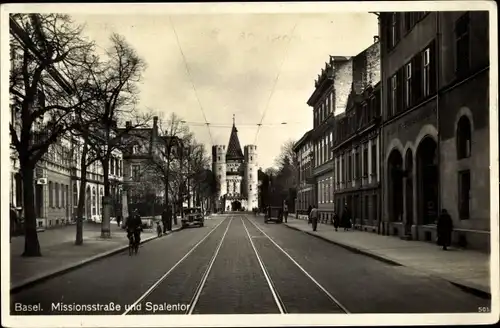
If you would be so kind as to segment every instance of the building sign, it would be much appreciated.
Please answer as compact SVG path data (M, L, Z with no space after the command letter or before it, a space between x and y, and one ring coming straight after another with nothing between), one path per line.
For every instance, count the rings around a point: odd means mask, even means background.
M418 109L414 112L407 116L396 121L389 125L387 129L387 135L397 135L401 133L404 133L416 124L424 122L429 120L435 118L436 112L436 106L429 109L425 108Z

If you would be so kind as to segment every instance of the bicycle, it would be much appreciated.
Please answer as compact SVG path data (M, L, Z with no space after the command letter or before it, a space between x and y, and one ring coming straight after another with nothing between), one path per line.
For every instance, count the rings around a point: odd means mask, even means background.
M129 233L129 237L128 235L129 241L129 245L128 249L129 251L129 256L133 255L133 254L137 255L139 247L140 241L135 237L137 237L136 233Z

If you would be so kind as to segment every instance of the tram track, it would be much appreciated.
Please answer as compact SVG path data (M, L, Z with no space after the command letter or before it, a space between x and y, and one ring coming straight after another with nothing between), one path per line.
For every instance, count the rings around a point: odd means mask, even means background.
M242 221L246 221L250 223L255 229L265 237L265 239L271 242L275 248L279 250L281 254L284 254L288 260L290 260L294 265L297 268L325 295L332 303L336 307L343 313L350 313L346 307L336 298L323 286L306 270L287 252L272 238L259 227L256 223L249 219L250 218L245 217ZM283 304L279 307L282 314L289 313L286 309L286 303L280 295L280 293L276 285L273 281L272 277L262 258L254 244L251 236L245 224L245 229L251 242L254 249L256 255L259 259L260 264L261 262L262 269L266 276L270 278L268 280L269 284L269 288L273 290L273 294L276 294L280 304Z
M231 294L225 296L230 298L236 294L248 295L243 291L235 288L245 275L250 275L254 280L245 285L253 286L261 293L269 295L267 303L257 297L243 301L243 303L263 302L260 308L273 313L273 303L279 314L298 313L321 313L318 309L326 309L325 313L350 313L347 309L288 253L279 245L254 222L243 215L239 217L231 216L225 218L212 229L196 244L173 266L166 272L121 315L138 314L148 314L141 311L134 311L137 305L146 302L157 302L161 299L166 299L187 305L184 309L176 314L191 315L201 313L211 313L211 309L225 314L223 308L229 309L233 304L228 300L221 300L217 303L221 306L214 309L214 304L207 306L214 296L222 293ZM244 254L234 256L255 257L254 266L246 263L241 272L231 276L229 271L227 281L219 281L217 273L211 274L215 265L219 273L224 270L227 261L238 261L228 258L229 250L236 241L244 250ZM232 244L225 246L225 252L220 259L221 250L234 220L239 223L231 229ZM297 291L292 297L286 290L294 287L297 283L302 285L302 291ZM308 310L312 305L306 299L314 300L323 299L315 303L321 303L314 312ZM272 245L267 255L262 252L263 242ZM247 310L253 313L261 313L258 306ZM243 235L250 246L244 246L242 239ZM198 308L200 298L205 298L203 304ZM282 269L281 263L286 263L286 270ZM175 284L181 285L172 293ZM273 263L269 257L274 258L278 261ZM226 291L227 284L233 286ZM207 285L210 287L204 296ZM155 314L167 314L162 311ZM253 240L260 237L257 242ZM228 223L224 228L223 223ZM286 276L292 279L282 278Z
M192 255L195 250L199 249L200 245L204 244L211 235L225 222L229 220L229 223L226 228L225 233L226 233L232 220L232 216L227 218L225 218L213 228L197 243L178 261L165 273L144 293L130 306L121 315L126 315L130 314L136 310L141 303L145 300L163 284L175 271L178 267L182 264ZM222 238L219 244L218 249L222 243L224 238ZM208 273L205 274L208 275ZM189 311L189 305L188 308Z

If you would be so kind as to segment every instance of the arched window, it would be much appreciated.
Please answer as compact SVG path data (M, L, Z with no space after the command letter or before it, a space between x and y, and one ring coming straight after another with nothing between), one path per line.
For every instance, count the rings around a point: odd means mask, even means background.
M75 182L73 186L73 205L74 207L78 206L78 192L77 183Z
M462 159L471 157L471 139L472 133L471 128L471 124L467 116L463 115L459 120L457 126L456 144L457 150L457 159Z
M49 206L52 207L54 206L53 199L53 184L50 180L48 185L49 187Z
M92 189L92 215L96 215L96 210L97 206L96 201L96 189L94 186Z

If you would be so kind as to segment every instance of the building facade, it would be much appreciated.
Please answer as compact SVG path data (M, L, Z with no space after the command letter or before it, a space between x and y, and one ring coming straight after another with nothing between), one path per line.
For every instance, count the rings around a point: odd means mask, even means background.
M238 132L233 117L233 125L227 149L225 145L214 145L212 148L212 168L217 180L218 186L218 198L217 210L232 211L237 211L243 209L250 210L258 207L259 194L258 175L257 152L257 146L253 145L245 145L243 153L237 133Z
M380 15L383 97L382 159L384 188L383 201L383 233L417 240L436 241L436 222L441 209L447 209L453 219L454 227L453 242L473 248L489 249L489 132L489 59L488 12L387 12Z
M333 218L334 209L333 196L333 158L330 150L333 142L334 122L334 116L337 109L344 108L346 103L350 85L352 80L352 70L349 58L336 56L330 56L330 61L325 66L315 83L315 90L306 103L313 108L313 128L310 133L310 140L313 146L313 155L312 159L315 190L315 199L319 214L319 222L327 222Z
M380 185L379 158L380 141L379 132L381 95L380 74L380 45L377 41L359 54L350 59L352 70L352 83L344 112L335 116L334 142L330 150L332 154L334 170L333 181L333 191L335 208L340 216L345 205L350 209L354 226L362 230L377 231L378 223L380 219Z
M295 210L296 214L302 216L307 215L307 211L310 205L316 204L315 197L315 188L313 172L313 145L310 139L311 131L307 131L303 136L294 146L293 150L297 157L298 162L297 179L297 197L295 202L296 206Z

